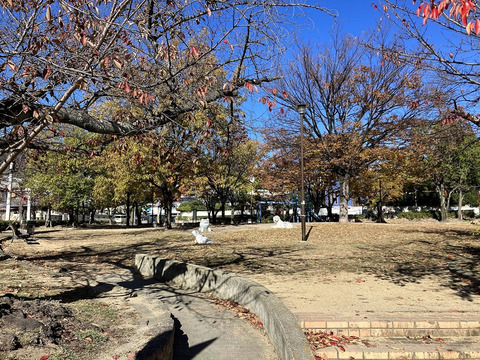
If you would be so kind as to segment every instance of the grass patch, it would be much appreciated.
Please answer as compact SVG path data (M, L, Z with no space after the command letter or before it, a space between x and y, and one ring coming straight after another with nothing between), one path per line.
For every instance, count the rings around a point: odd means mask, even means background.
M75 312L75 316L80 320L86 322L90 321L95 318L95 322L101 324L113 322L119 320L119 317L117 313L118 309L113 308L112 306L103 302L96 300L83 299L75 302L74 306Z

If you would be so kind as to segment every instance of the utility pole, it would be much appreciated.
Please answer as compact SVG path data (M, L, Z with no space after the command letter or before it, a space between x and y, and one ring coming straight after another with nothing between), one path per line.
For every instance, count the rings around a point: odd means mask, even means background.
M301 241L303 242L307 241L306 236L306 225L305 220L306 222L305 205L305 196L304 173L304 143L303 145L304 137L304 116L306 112L307 104L298 104L296 108L298 113L300 114L301 123L300 130L300 156L301 178L301 223L302 237Z

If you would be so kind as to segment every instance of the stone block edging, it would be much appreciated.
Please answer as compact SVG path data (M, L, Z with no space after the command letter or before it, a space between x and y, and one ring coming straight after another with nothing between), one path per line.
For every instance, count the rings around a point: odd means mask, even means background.
M200 292L208 292L219 298L234 301L246 308L260 319L276 351L283 360L315 360L307 340L295 317L281 301L278 297L263 286L253 281L228 272L157 257L145 254L137 254L135 260L135 268L144 278L153 278L186 289L190 289Z

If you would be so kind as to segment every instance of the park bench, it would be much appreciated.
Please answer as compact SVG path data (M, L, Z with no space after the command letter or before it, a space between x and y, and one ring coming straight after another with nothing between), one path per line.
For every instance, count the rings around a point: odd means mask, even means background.
M21 229L18 224L12 223L6 228L12 230L12 242L16 239L23 239L27 244L30 243L29 239L33 234L34 233L33 229L28 228L26 229Z

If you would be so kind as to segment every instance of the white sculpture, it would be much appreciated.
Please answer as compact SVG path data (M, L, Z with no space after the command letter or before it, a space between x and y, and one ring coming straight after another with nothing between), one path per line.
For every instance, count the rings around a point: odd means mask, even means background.
M273 217L274 225L270 226L273 228L293 228L293 224L289 223L291 222L286 222L282 221L278 215L277 215Z
M201 219L200 222L199 229L202 233L206 231L212 231L211 227L210 229L209 219Z
M193 230L192 233L193 236L195 236L195 244L212 244L213 242L206 236L202 234L197 230Z

